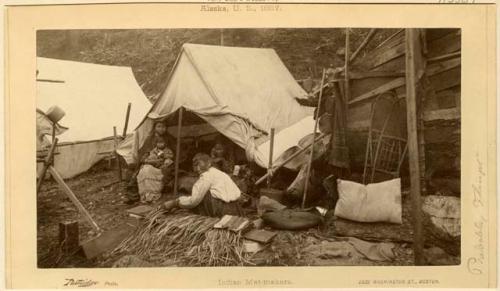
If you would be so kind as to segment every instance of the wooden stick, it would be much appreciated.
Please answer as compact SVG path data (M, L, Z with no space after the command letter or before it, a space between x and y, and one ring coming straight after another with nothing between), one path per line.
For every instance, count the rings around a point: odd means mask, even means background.
M413 233L414 242L413 246L414 250L415 265L424 265L422 228L421 207L421 203L420 198L421 194L419 156L419 150L417 128L417 87L415 56L415 42L418 41L415 29L406 29L406 97L407 119L408 148L410 175L413 224Z
M177 138L176 144L175 161L175 170L174 183L174 187L173 191L175 196L177 194L178 182L179 166L180 156L181 136L183 113L184 108L180 106L178 116Z
M312 146L312 142L311 144L299 150L289 157L284 161L280 164L272 167L272 172L276 171L287 164L301 154L307 150ZM255 185L258 185L265 181L269 174L270 173L268 173L258 179L255 183ZM314 139L315 141L319 141L327 135L322 133L322 134Z
M36 79L36 81L41 82L57 83L65 83L65 81L60 80L44 79Z
M381 145L384 134L389 121L393 113L393 109L396 104L396 102L395 101L392 105L390 113L387 115L385 119L381 130L379 133L377 140L376 148L374 153L374 157L372 163L372 165L370 183L373 183L375 175L378 160L380 152ZM395 99L397 99L397 96L395 96Z
M319 88L310 93L310 95L315 95L317 94L325 88L329 86L331 84L327 83L325 84ZM335 80L338 81L340 80ZM342 70L343 72L343 69Z
M362 49L366 47L366 46L373 37L377 31L377 29L373 28L372 28L367 35L356 51L351 56L349 61L352 62L354 61Z
M408 146L408 145L406 142L405 144L402 155L397 167L397 171L398 175L400 173L400 169L404 161L404 158L407 152Z
M405 76L405 72L404 70L384 71L364 71L366 72L360 71L353 71L351 70L349 74L349 78L352 79L364 79L369 78L390 77L403 77Z
M117 165L117 171L118 181L122 181L122 172L121 165L118 153L117 152L118 142L116 126L113 127L114 146L114 154Z
M389 41L395 37L405 29L399 29L399 30L387 38L376 47L376 49L381 47L387 43Z
M307 167L305 184L302 202L301 208L305 208L305 200L306 202L308 188L310 172L311 170L314 153L314 150L315 138L318 125L320 108L321 104L322 96L323 91L321 89L318 100L318 105L316 109L316 118L314 127L313 132L313 140L311 144L311 148L310 159L309 159ZM326 70L324 68L323 71L321 83L321 87L322 89L325 78L326 74Z
M268 172L267 183L267 187L270 188L272 176L271 171L273 160L274 141L275 129L273 128L271 128L270 135L270 151L269 155Z
M56 126L57 126L55 122L52 121L52 143L54 143L56 136Z
M406 81L404 77L400 77L402 78L397 78L390 81L374 89L359 96L355 97L351 100L348 101L347 104L350 105L364 101L366 101L383 93L388 91L402 86L405 85L405 81Z
M345 49L345 64L344 68L345 84L345 92L344 97L345 103L349 102L350 98L350 94L349 73L349 65L350 59L349 55L350 49L350 39L349 28L346 28Z
M64 181L62 177L59 174L54 167L50 166L49 166L48 170L59 185L65 193L75 205L78 209L79 211L85 218L96 232L100 232L101 230L100 228L87 211L69 187Z
M368 137L366 146L365 157L364 167L363 174L363 184L366 184L366 178L369 164L368 160L373 158L373 144L372 140L373 134L372 136L373 128L373 122L375 107L375 103L374 101L371 105L370 118L369 117L370 122L368 132ZM370 165L372 164L374 163L370 163Z
M49 150L47 157L45 158L43 166L39 177L37 183L37 193L39 192L43 181L47 170L51 163L54 155L54 152L58 142L58 140L56 137Z
M122 137L125 138L127 133L128 126L130 114L131 107L131 103L128 103L126 114L125 123L123 130L123 132Z
M440 61L449 59L461 56L461 51L459 51L457 52L451 53L439 56L432 58L427 59L428 64L429 63L434 62L438 62Z

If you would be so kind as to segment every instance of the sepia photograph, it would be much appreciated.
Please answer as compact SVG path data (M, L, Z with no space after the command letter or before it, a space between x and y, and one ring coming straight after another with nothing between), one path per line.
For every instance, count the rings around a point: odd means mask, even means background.
M454 27L418 28L340 27L324 28L169 28L147 29L42 29L36 31L36 178L36 224L37 268L91 268L321 266L457 266L462 264L461 174L462 30Z
M366 4L254 2L146 3L87 3L77 0L61 5L60 0L49 0L45 5L5 4L5 246L5 288L55 289L70 288L124 289L303 288L493 288L497 287L497 156L496 5L484 4Z

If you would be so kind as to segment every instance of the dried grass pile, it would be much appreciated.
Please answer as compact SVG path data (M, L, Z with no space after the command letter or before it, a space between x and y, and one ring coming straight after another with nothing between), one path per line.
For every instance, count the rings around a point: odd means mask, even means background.
M251 265L243 253L243 246L241 234L219 229L211 228L219 219L182 212L178 212L166 215L157 211L146 218L146 223L124 241L113 251L112 255L133 254L157 265L202 266L232 266Z

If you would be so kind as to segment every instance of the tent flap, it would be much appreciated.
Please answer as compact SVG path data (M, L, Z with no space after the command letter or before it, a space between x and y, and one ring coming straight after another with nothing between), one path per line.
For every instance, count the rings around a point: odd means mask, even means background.
M162 118L174 113L181 107L199 116L214 128L245 150L248 158L263 166L268 164L261 161L266 158L260 153L257 145L268 139L267 134L273 127L278 132L312 115L314 109L299 105L295 98L304 98L307 94L298 84L273 49L230 47L190 44L184 44L183 48L164 92L153 106L146 120L138 127L134 136L120 146L119 152L129 162L136 162L137 152L152 129L152 118ZM288 148L296 144L282 144L281 148Z

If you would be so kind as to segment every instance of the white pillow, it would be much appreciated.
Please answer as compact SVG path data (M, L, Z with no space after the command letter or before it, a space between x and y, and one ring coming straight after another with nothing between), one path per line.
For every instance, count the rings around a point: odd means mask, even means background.
M400 178L373 184L365 185L350 181L337 179L339 198L335 208L335 216L355 221L364 222L388 222L402 224L401 183Z

